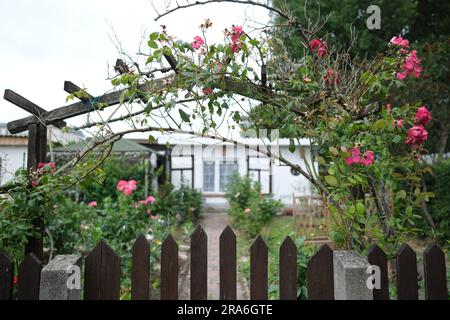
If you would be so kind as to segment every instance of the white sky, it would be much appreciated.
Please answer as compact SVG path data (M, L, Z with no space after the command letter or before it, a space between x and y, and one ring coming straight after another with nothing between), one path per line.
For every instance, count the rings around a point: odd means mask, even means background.
M67 104L65 100L68 94L63 91L63 81L69 80L80 86L85 86L92 95L99 95L113 87L107 79L107 65L113 66L119 55L110 38L112 26L126 51L134 55L138 50L142 32L146 30L146 36L153 31L161 31L160 24L166 25L170 34L187 41L200 34L199 25L208 17L213 23L213 29L208 35L208 41L221 41L223 29L232 25L245 25L246 17L265 23L269 17L266 9L233 4L211 4L178 11L155 23L156 14L149 0L120 1L116 0L82 0L72 1L50 0L19 0L9 1L1 0L0 8L0 122L6 122L30 115L3 99L4 89L11 89L45 109L50 110ZM154 0L153 2L163 13L164 0ZM66 120L70 124L81 124L79 119Z

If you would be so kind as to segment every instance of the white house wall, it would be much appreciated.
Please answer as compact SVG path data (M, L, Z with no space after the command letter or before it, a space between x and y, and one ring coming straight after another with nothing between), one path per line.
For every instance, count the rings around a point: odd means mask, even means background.
M247 155L251 156L250 161L252 167L263 167L268 165L268 159L256 159L258 152L241 147L237 147L230 144L226 144L225 151L222 143L218 143L205 146L199 145L175 145L172 151L172 169L186 168L191 167L191 156L194 155L194 187L202 192L205 200L205 205L207 208L220 209L226 209L228 205L223 193L219 189L220 173L218 164L222 161L231 162L237 161L240 175L245 175L247 172ZM292 194L303 195L314 193L310 183L302 175L296 176L291 173L291 168L272 159L272 193L275 198L281 200L286 207L292 207ZM214 192L203 192L203 171L204 161L215 161L215 188ZM278 151L282 156L291 162L300 165L306 172L306 167L298 148L293 154L289 151L287 146L281 146ZM176 186L181 185L181 176L179 171L172 171L172 183ZM184 182L191 186L191 172L185 172L184 177ZM305 147L307 159L310 159L310 147ZM269 192L268 187L263 192ZM265 180L270 178L268 173ZM260 154L259 157L265 157Z
M0 185L4 184L13 178L15 172L19 169L26 167L27 157L27 146L12 146L2 145L0 148Z

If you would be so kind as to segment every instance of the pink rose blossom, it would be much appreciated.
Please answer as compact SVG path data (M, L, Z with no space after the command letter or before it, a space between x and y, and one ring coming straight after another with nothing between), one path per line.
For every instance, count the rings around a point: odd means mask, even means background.
M245 211L246 215L247 214L251 213L251 209L250 208L246 208Z
M392 106L389 102L386 106L387 111L390 115L392 112Z
M230 34L231 40L230 48L233 53L235 53L239 51L242 47L243 46L241 41L240 40L241 36L244 34L243 27L241 26L233 26Z
M146 200L147 204L149 203L153 203L152 204L156 202L156 199L152 196L151 195L147 197Z
M324 81L325 85L339 85L341 81L339 74L339 73L330 68L328 68L325 75L324 76Z
M317 53L320 58L321 58L327 55L328 51L328 47L327 42L323 41L319 39L313 39L312 41L311 39L310 46L311 50L314 51L317 49Z
M202 90L204 95L206 96L211 94L212 92L213 94L213 89L211 88L203 88Z
M399 36L401 35L393 37L390 41L390 43L395 45L407 48L409 47L409 43L408 39L406 39L402 38L403 37Z
M200 49L201 46L204 45L205 41L200 36L196 36L194 37L194 41L191 45L193 49L194 48L196 50Z
M428 133L426 129L421 125L417 126L415 126L409 129L408 128L407 137L405 141L405 144L416 145L420 145L428 139Z
M53 162L43 163L45 162L38 162L37 167L37 169L48 168L50 168L49 172L52 173L55 171L56 171L56 164Z
M354 164L360 164L364 166L368 166L374 163L375 157L375 155L373 151L366 151L362 157L361 158L361 153L359 148L353 148L349 151L351 151L351 156L346 158L345 159L344 161L346 165L350 166Z
M356 163L359 163L360 159L360 149L358 148L353 148L349 151L351 151L351 156L344 159L345 163L345 164L349 166Z
M91 207L96 207L97 206L97 202L95 201L90 201L92 202L88 203L88 206Z
M149 209L145 212L149 215L153 214L152 213L152 210Z
M364 154L363 158L360 159L359 163L363 165L364 166L368 166L374 163L375 157L375 155L373 151L366 151Z
M417 112L415 116L415 123L418 124L425 126L430 122L432 118L430 113L428 109L424 106L420 106L422 107L418 108Z
M422 73L422 67L420 66L421 60L418 58L416 50L412 50L410 54L406 57L405 61L402 66L403 71L396 74L396 76L398 80L402 80L409 76L409 75L413 74L415 78L419 78L421 71Z
M242 26L233 26L232 29L231 35L231 39L232 43L234 43L238 42L238 41L243 34L243 30Z
M116 189L121 192L126 196L127 196L131 195L134 190L136 190L136 184L137 184L135 180L125 181L127 180L120 180L117 184Z
M396 128L403 128L403 124L404 120L402 119L397 119L399 120L394 120L393 123L393 127Z
M314 50L320 46L322 42L318 39L315 39L311 40L310 44L311 50Z

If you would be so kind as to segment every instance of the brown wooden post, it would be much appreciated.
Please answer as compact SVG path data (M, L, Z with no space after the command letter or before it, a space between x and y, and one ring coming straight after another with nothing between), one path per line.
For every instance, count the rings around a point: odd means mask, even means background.
M28 171L35 169L38 163L47 161L47 127L40 123L35 123L28 126L29 130L28 135L28 144L27 167ZM35 219L34 224L39 231L40 236L36 237L29 237L25 250L25 255L32 253L40 260L43 260L43 239L45 231L45 227L43 217Z
M282 244L280 248L279 259L279 278L280 300L297 300L297 248L294 242L290 237L286 237Z
M207 300L207 235L201 226L199 225L192 234L191 239L191 255L190 259L191 263L191 271L190 296L191 300Z
M334 300L334 277L333 254L333 250L325 243L314 256L312 256L307 265L307 278L308 300Z
M134 243L132 249L132 257L131 280L131 300L149 300L150 294L150 278L149 274L150 270L150 247L148 241L144 235L140 235Z

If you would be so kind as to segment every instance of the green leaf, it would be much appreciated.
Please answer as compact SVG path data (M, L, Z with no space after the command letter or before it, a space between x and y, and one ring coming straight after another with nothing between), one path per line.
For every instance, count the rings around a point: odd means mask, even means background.
M153 41L157 40L159 36L159 32L154 32L150 34L150 40L154 40Z
M399 135L396 135L393 139L392 141L396 144L398 144L402 139L403 138Z
M405 199L406 197L406 191L404 190L399 190L401 191L397 192L397 198L400 199Z
M337 156L339 155L339 151L334 147L329 147L329 151L332 155Z
M292 139L290 139L289 150L291 153L295 152L296 147L295 145L295 141Z
M329 175L328 176L324 176L326 177L324 178L327 183L328 184L332 186L336 186L338 183L337 179L336 178L336 177Z
M319 164L321 165L325 165L326 163L325 159L323 157L319 156L318 157L317 159Z
M148 42L148 46L151 48L156 49L158 49L158 44L153 40L149 40Z
M360 214L363 214L365 211L365 207L363 203L362 202L358 202L356 205L357 212Z
M248 41L251 45L256 46L258 46L260 43L258 40L252 39Z
M185 112L181 109L179 109L179 113L182 120L182 121L187 122L191 121L190 120L190 116Z

